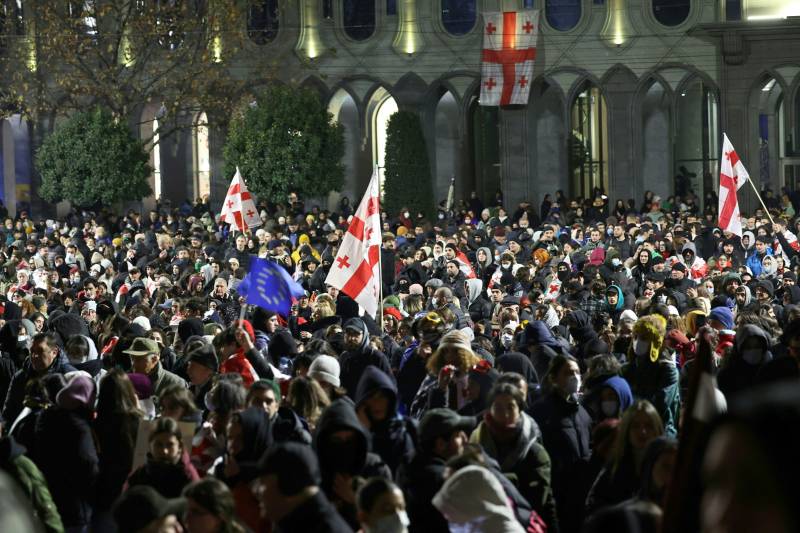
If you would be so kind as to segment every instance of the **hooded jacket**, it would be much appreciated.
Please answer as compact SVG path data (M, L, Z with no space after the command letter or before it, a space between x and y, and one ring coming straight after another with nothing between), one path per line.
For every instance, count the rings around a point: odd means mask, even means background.
M751 324L746 324L738 328L735 339L736 349L725 358L724 363L717 376L718 387L729 400L735 396L751 388L760 383L759 372L764 365L770 362L773 358L770 348L772 343L766 332L758 326ZM765 347L761 361L755 364L749 363L743 358L742 349L746 341L755 337L759 339Z
M374 349L369 345L370 339L369 331L364 321L359 318L352 318L345 323L344 329L356 327L363 333L360 346L354 350L349 350L342 353L340 359L341 370L340 375L341 386L345 388L349 397L354 400L359 380L368 366L372 365L384 372L389 378L394 380L389 361L383 353Z
M470 279L466 279L467 289L468 312L473 323L486 319L490 319L492 314L492 304L483 294L483 282L481 279L474 278Z
M623 367L622 376L630 385L635 398L648 400L658 411L663 421L666 435L673 437L677 434L678 413L680 406L680 396L679 373L674 362L665 357L663 350L658 360L653 362L647 357L635 357Z
M10 425L15 420L22 410L25 396L25 387L28 381L33 378L52 373L64 374L77 370L68 361L66 356L62 350L59 350L58 354L49 368L38 375L31 365L30 359L26 359L21 369L16 372L10 384L3 408L2 416Z
M334 491L334 482L337 474L367 479L374 476L391 479L391 472L377 454L371 453L371 440L370 435L358 419L353 404L349 399L344 398L335 401L323 412L318 422L313 442L314 449L318 455L322 480L321 488L337 508L342 516L356 530L358 526L355 506L340 499ZM354 437L352 441L342 443L332 440L332 434L342 430L353 431Z
M356 408L357 412L367 399L377 391L381 391L388 400L387 413L386 419L382 421L371 421L372 450L388 465L394 475L397 471L400 465L409 463L415 452L417 436L416 426L413 420L397 414L397 387L393 380L382 371L371 365L365 369L364 373L359 381L356 393Z
M576 344L573 354L576 358L582 361L594 355L602 354L608 352L608 346L597 334L591 326L590 317L585 311L579 309L571 312L568 316L571 323L569 330Z

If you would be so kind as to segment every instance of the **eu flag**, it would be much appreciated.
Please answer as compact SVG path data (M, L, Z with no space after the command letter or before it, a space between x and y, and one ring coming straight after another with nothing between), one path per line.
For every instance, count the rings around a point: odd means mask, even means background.
M237 292L244 297L247 304L256 305L270 311L276 312L284 316L289 316L293 298L298 298L304 294L304 290L298 283L293 280L286 270L277 264L266 259L253 257L250 263L250 270L237 288Z

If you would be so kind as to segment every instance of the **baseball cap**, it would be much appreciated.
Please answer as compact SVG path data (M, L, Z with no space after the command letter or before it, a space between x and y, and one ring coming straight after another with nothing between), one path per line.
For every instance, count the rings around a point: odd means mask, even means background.
M419 430L420 442L429 442L439 437L445 437L457 430L471 431L475 425L475 419L471 417L460 416L455 411L445 408L437 408L429 410L425 413L420 423Z
M154 340L142 337L136 337L134 340L129 349L123 351L123 353L133 356L143 356L151 354L157 354L161 352L157 344Z

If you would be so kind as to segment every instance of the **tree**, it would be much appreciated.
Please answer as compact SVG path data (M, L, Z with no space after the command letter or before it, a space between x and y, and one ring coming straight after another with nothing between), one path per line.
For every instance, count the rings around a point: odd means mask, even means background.
M55 114L65 115L98 106L108 109L114 117L128 119L149 104L159 105L159 136L162 140L178 130L191 127L193 118L202 109L211 121L218 119L223 127L251 74L256 72L260 80L271 77L282 54L258 54L248 60L248 69L230 69L247 36L243 19L248 11L249 2L210 2L203 0L33 0L29 9L15 11L12 18L4 21L5 32L1 41L6 69L0 107L6 114L21 113L30 119L46 118ZM22 2L9 2L13 6Z
M415 213L420 212L430 217L435 213L435 206L428 154L420 120L416 113L405 111L399 111L389 117L387 128L387 137L385 155L384 210L391 214L397 214L404 206Z
M306 196L319 197L342 187L344 175L342 160L344 153L343 127L335 122L316 92L307 88L272 85L256 97L255 103L247 106L233 118L224 148L225 168L226 175L233 176L237 165L250 188L260 199L283 200L291 189Z
M74 114L51 133L36 152L35 163L42 180L39 192L44 199L54 202L68 200L79 206L92 206L99 203L109 206L120 201L141 199L152 193L148 180L152 170L148 165L149 157L140 141L132 135L126 123L116 120L109 111L98 108L92 111Z

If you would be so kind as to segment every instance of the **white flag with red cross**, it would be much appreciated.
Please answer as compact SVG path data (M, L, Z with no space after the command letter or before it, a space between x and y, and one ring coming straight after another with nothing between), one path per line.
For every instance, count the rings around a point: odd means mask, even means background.
M375 316L379 305L381 276L380 268L381 223L380 219L379 182L378 175L376 170L343 238L340 248L326 278L325 283L334 286L353 299L371 316Z
M749 179L749 175L726 134L723 134L723 144L720 165L720 178L718 212L720 229L742 237L742 230L737 192Z
M262 222L259 216L252 196L247 187L238 167L228 189L221 213L221 221L230 224L234 228L244 232L250 228L260 226Z
M533 73L539 24L539 10L517 11L484 13L483 18L485 23L483 28L484 40L482 60L480 105L486 106L527 105Z

